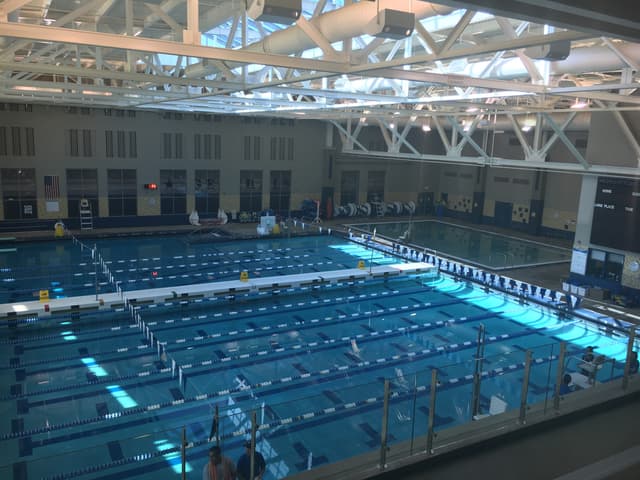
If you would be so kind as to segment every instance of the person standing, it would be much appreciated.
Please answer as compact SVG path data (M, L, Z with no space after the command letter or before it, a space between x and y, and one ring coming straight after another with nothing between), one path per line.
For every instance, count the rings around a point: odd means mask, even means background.
M637 374L639 369L640 363L638 359L638 352L636 351L632 351L630 361L629 374Z
M237 463L237 472L239 480L250 480L251 472L251 441L246 441L244 445L245 449L245 453L240 457ZM262 454L255 449L254 456L254 479L262 480L264 474L266 469L266 463Z
M202 476L202 480L236 480L236 469L232 460L221 453L220 447L214 446L209 449L209 460L203 469Z

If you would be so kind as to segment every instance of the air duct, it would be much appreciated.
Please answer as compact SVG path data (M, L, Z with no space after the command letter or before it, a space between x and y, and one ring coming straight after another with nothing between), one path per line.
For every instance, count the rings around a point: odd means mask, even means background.
M358 2L313 18L308 21L331 43L341 41L362 35L372 23L376 23L378 16L378 5L374 2ZM287 29L275 32L264 40L247 46L246 50L266 53L287 55L312 48L318 46L299 27L295 26ZM407 7L403 12L413 12L416 20L438 15L446 15L452 12L455 8L424 2L419 3L397 2L399 4L407 3Z
M308 21L331 43L341 41L360 36L370 27L372 23L377 23L379 7L376 2L360 2L351 4L315 17ZM299 27L295 25L286 29L274 32L263 40L247 46L244 50L263 53L287 55L313 48L317 46L311 38ZM403 12L413 12L416 20L422 19L438 15L446 15L455 10L454 8L426 2L409 2L396 0L392 3L396 9L404 8ZM200 77L215 71L214 67L197 63L186 68L186 77Z

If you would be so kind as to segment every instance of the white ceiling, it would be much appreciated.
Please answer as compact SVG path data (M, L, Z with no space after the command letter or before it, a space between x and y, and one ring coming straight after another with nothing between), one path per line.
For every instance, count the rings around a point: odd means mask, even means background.
M463 117L511 113L522 124L529 113L565 111L585 101L591 110L635 110L640 108L639 83L640 44L602 36L415 0L350 1L346 0L302 0L302 18L293 25L259 22L247 17L245 0L88 0L6 0L0 1L0 96L1 101L201 112L221 114L261 115L341 121L365 117L384 120L398 116L415 123L432 116ZM415 29L410 37L399 40L371 36L378 27L378 11L392 8L416 13ZM566 60L553 62L533 59L528 48L562 40L571 41L571 52Z

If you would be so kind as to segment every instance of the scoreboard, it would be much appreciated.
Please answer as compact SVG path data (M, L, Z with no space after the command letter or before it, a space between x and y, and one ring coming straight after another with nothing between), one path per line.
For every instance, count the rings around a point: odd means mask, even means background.
M640 179L600 177L598 181L598 188L595 200L591 236L591 243L605 247L640 253Z

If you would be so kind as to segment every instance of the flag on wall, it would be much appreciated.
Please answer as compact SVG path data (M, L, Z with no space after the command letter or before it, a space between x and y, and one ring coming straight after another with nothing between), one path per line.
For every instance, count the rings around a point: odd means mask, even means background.
M45 175L44 178L45 196L45 200L57 200L60 195L59 180L59 176L55 175Z

